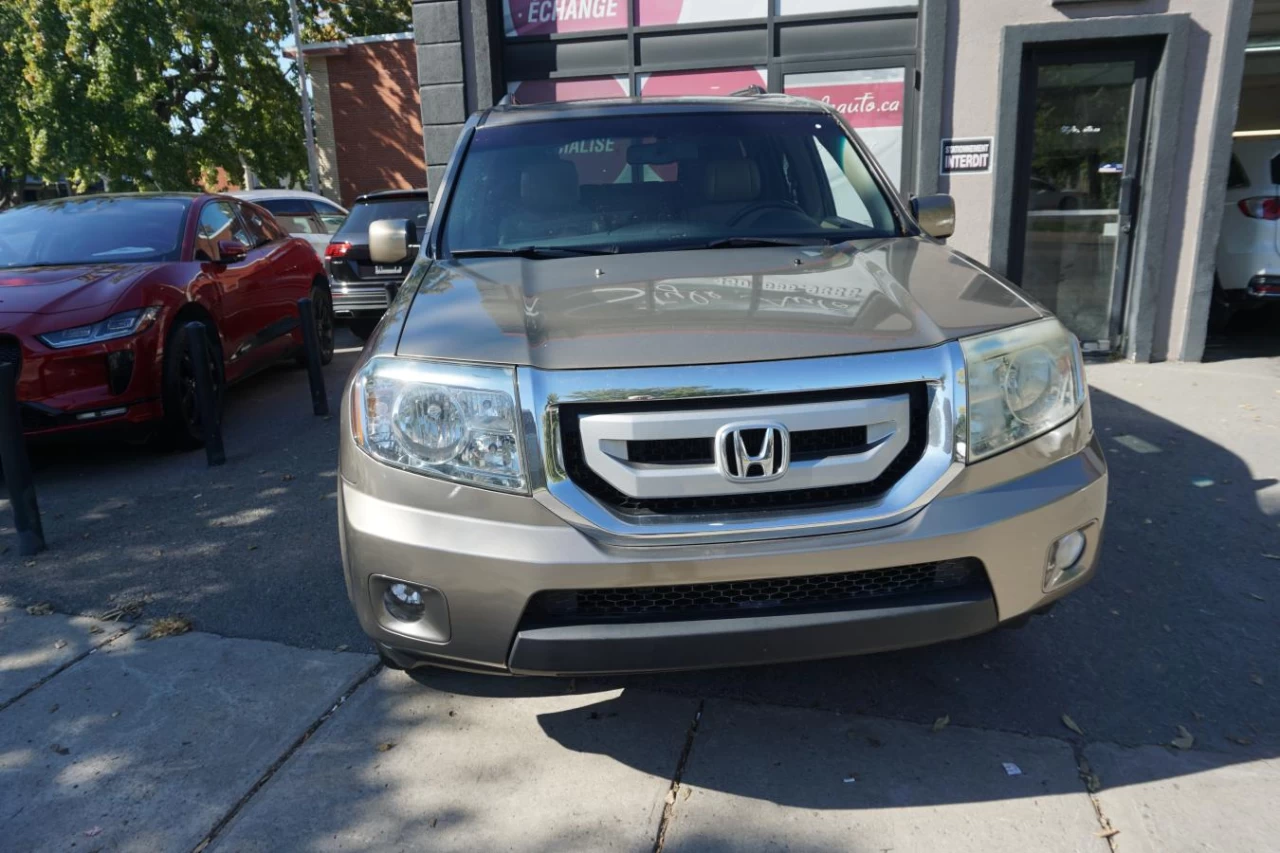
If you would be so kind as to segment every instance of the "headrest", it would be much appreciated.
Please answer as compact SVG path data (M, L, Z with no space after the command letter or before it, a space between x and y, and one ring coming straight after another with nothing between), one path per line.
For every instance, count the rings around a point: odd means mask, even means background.
M543 210L563 208L577 203L579 199L579 186L577 170L573 163L562 160L550 160L525 167L521 174L520 181L521 198L528 207Z
M714 160L707 165L704 180L704 194L707 202L730 203L751 201L757 198L761 189L760 172L755 162L748 159Z

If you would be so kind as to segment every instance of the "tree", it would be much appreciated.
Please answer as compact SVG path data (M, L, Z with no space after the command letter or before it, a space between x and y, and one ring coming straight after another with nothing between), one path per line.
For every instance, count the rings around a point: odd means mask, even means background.
M26 178L29 161L29 149L28 138L18 112L17 84L22 72L22 55L10 46L11 36L20 24L15 8L7 3L0 2L0 211L21 199L21 192Z
M298 5L305 20L303 27L303 39L307 42L335 41L342 38L403 32L412 28L411 0L311 0L305 0Z
M305 161L296 92L277 60L277 48L288 27L288 0L3 0L1 90L13 88L14 110L6 110L0 99L0 126L4 131L0 158L46 179L65 177L80 191L101 179L114 188L188 189L220 168L238 175L242 161L266 179L292 179L303 173ZM16 134L5 122L17 122Z

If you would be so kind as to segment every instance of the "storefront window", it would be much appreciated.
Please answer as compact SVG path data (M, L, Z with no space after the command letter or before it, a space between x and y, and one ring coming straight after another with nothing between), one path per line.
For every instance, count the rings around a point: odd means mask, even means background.
M561 101L622 98L629 96L629 84L627 76L559 79L553 80L508 81L508 92L517 103L532 104Z
M641 26L700 23L749 18L764 18L767 13L767 0L637 0L637 24Z
M785 76L784 89L788 94L809 98L832 105L856 131L897 187L901 182L902 174L905 83L905 69L901 68L876 69L790 74Z
M512 37L558 33L567 33L624 28L628 25L628 0L504 0L504 23L507 37Z
M919 0L893 0L889 3L884 0L774 0L776 15L794 15L824 13L855 12L883 8L888 5L899 6L919 6Z
M740 68L687 71L658 72L639 75L640 94L645 97L710 96L726 96L754 85L763 88L767 86L767 69L763 67Z

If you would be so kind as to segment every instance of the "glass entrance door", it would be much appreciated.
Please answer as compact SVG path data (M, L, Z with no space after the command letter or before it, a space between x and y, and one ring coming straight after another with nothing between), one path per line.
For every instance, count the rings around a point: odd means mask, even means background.
M1032 51L1027 58L1019 119L1020 129L1009 276L1056 315L1080 338L1085 349L1107 351L1120 347L1135 217L1141 193L1138 178L1141 173L1151 62L1148 48L1097 50L1083 51Z

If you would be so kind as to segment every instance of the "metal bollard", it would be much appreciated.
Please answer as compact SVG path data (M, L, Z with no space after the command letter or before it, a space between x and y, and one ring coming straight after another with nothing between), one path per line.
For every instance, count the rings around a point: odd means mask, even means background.
M297 301L300 317L314 414L318 416L326 416L330 414L328 399L323 377L318 337L316 331L313 302L308 296Z
M184 325L184 332L191 358L197 399L208 466L213 467L225 464L226 459L212 376L209 363L207 334L205 324L194 321Z
M0 459L12 509L19 542L19 556L30 556L44 550L46 546L29 459L26 450L17 396L17 368L13 363L0 364Z

